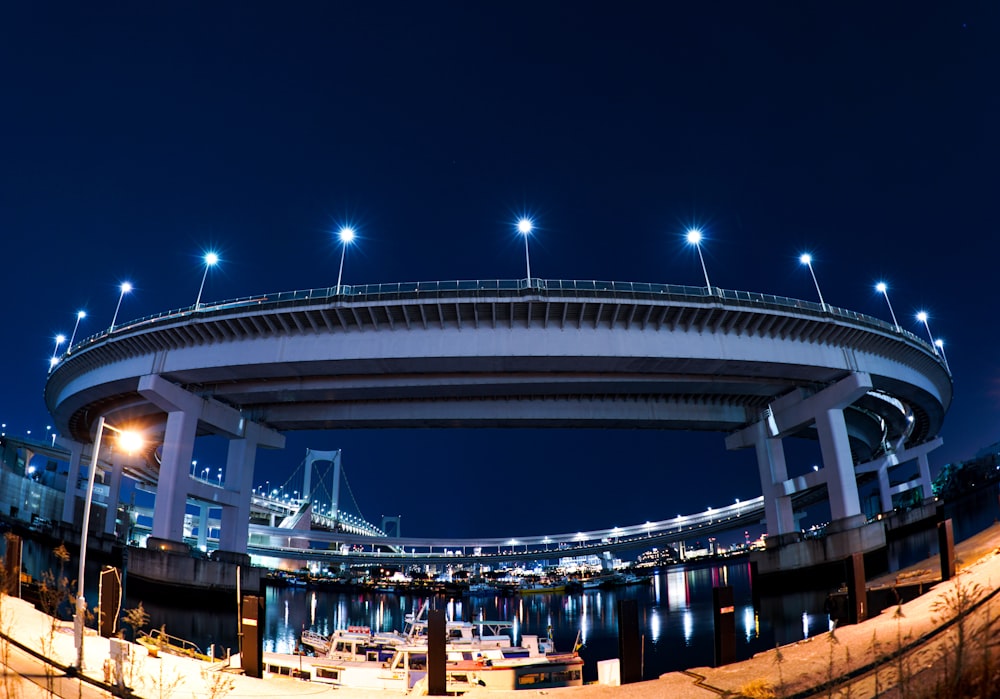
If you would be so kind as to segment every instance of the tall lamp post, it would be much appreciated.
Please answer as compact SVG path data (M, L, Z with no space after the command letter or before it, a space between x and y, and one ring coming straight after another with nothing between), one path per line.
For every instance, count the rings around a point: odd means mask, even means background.
M71 334L68 346L67 347L67 355L71 352L74 340L81 320L87 316L86 311L81 310L76 313L76 320L73 331Z
M917 320L923 323L929 337L932 346L936 354L939 354L938 347L929 327L928 320L928 315L925 311L921 311L916 314Z
M526 263L527 285L531 287L531 278L530 261L528 239L533 229L533 221L529 218L521 218L517 224L517 231L524 238Z
M219 262L219 256L213 252L209 252L204 257L205 268L197 296L195 306L196 311L200 308L200 304L203 291L209 270Z
M131 282L123 282L120 286L120 295L112 321L111 325L108 332L109 334L113 332L124 295L131 292L133 288Z
M106 423L105 417L101 416L98 421L93 447L84 506L80 545L79 568L77 583L76 616L74 622L74 636L77 652L77 670L83 672L83 651L84 629L87 606L84 594L84 580L90 515L96 470L98 465L100 448L104 430L107 429L119 434L119 444L129 453L136 451L143 442L137 433L117 428Z
M822 310L826 311L826 305L817 280L812 264L812 258L810 254L806 253L801 255L799 259L801 263L807 266L814 282L820 302Z
M55 344L53 353L50 359L50 370L55 367L59 360L57 355L59 347L66 341L66 337L62 334L57 334L54 339Z
M336 295L340 296L341 290L341 283L347 246L352 243L355 238L356 234L355 230L349 226L342 227L338 234L342 247L342 253L339 268L336 290Z
M948 363L947 357L944 350L944 343L942 339L938 338L935 341L935 345L938 349L944 362L946 369L950 372L950 367Z
M696 248L706 282L706 287L709 294L712 294L712 289L701 249L701 242L703 238L702 232L698 229L689 229L686 235L686 239L688 243Z
M875 287L877 291L883 294L889 309L896 331L900 332L901 330L893 310L893 308L889 299L887 291L888 288L886 283L882 282L878 282Z

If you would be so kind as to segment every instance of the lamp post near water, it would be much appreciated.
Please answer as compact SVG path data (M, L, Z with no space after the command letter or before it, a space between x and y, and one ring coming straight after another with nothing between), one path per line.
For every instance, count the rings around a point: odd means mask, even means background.
M142 440L138 433L117 428L106 423L105 417L101 416L98 420L96 433L93 445L84 506L80 545L79 568L77 583L76 614L74 621L74 636L77 652L77 670L82 673L84 656L83 652L84 628L87 606L84 594L84 580L87 550L87 542L94 484L102 438L105 428L119 434L119 444L127 453L132 453L141 447Z

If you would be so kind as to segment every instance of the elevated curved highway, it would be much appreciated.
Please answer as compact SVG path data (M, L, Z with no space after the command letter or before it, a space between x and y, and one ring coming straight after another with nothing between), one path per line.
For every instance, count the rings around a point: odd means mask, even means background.
M200 401L194 428L176 429L183 437L175 463L188 466L183 453L194 434L219 433L238 439L247 421L273 431L386 427L614 427L711 430L732 433L763 423L771 405L790 405L771 428L773 437L847 434L844 443L831 438L839 459L862 463L930 441L937 435L952 398L951 375L933 347L916 336L884 321L831 306L763 294L670 285L536 280L368 285L264 295L165 313L121 325L77 343L55 364L45 387L45 400L60 431L83 443L91 440L96 419L102 414L115 424L140 423L171 445L168 414L194 415L184 395ZM826 425L829 408L843 411L843 420ZM811 412L803 419L795 406ZM752 444L750 436L735 446Z

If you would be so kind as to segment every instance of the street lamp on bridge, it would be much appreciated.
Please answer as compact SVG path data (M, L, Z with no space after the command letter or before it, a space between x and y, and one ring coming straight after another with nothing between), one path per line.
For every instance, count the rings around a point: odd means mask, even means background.
M197 311L200 307L201 298L209 270L219 262L219 256L214 252L208 252L203 259L205 266L205 268L199 289L194 309Z
M87 316L86 312L82 310L79 310L76 315L76 321L72 332L68 344L66 353L69 354L71 352L74 340L81 320Z
M62 334L57 334L54 339L55 344L52 356L50 360L50 371L59 361L58 356L58 350L61 345L66 341L66 337Z
M939 351L944 362L945 366L950 373L950 368L948 362L944 349L944 343L941 338L937 338L934 342L935 345Z
M924 311L919 311L916 315L917 320L923 323L926 330L932 346L936 354L940 354L939 351L938 346L928 324L928 314Z
M811 254L803 253L799 259L801 264L803 264L807 266L814 282L820 302L821 308L825 311L826 307L812 264L812 259Z
M356 236L355 230L349 226L343 226L338 233L342 248L342 253L340 262L335 295L339 295L341 291L341 283L347 246L352 243Z
M108 333L112 333L114 330L117 318L122 302L124 296L132 291L133 287L131 283L126 281L120 285L120 294L119 298Z
M703 239L703 235L700 229L692 228L687 231L686 238L688 244L692 245L696 248L703 272L706 283L706 287L709 294L713 293L706 267L701 247L701 243Z
M84 581L90 516L96 471L98 465L101 443L105 429L115 432L118 436L118 442L122 449L131 454L141 448L142 440L137 432L121 429L108 424L102 414L98 420L96 433L93 445L84 506L80 545L79 568L77 583L76 614L74 621L74 637L77 653L77 671L83 672L83 657L84 626L87 607L84 595Z
M892 306L888 296L887 290L888 288L886 283L882 282L878 282L875 287L877 291L883 294L889 309L896 331L900 333L901 329L898 323Z
M528 239L533 229L533 222L530 218L524 217L517 222L517 232L523 236L525 247L526 267L528 288L531 286L531 276L529 250L528 243Z

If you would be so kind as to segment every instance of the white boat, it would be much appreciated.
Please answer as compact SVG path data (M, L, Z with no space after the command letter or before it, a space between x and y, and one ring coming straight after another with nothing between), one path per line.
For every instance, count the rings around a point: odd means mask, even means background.
M406 615L406 633L373 634L369 627L348 627L327 637L308 631L303 633L302 643L314 649L316 656L264 652L263 660L266 673L350 688L409 690L427 674L428 639L427 639L426 603L416 615ZM502 632L513 625L505 621L452 621L446 621L446 657L445 670L449 691L466 691L477 685L491 689L544 688L581 685L583 660L575 653L556 653L551 640L524 634L522 646L513 646L509 635Z
M381 633L373 634L369 626L350 626L346 629L339 629L327 636L309 630L303 631L300 640L302 646L312 651L316 656L339 660L375 660L383 662L390 658L394 648L407 642L407 638L397 633Z
M544 652L536 636L524 635L524 646L479 648L468 644L446 643L445 674L448 692L462 692L477 686L495 690L536 689L582 685L583 661L576 652L564 653ZM427 675L428 648L425 643L397 646L388 661L366 660L340 660L332 658L272 653L264 653L263 661L265 673L285 676L347 688L382 689L409 691Z

